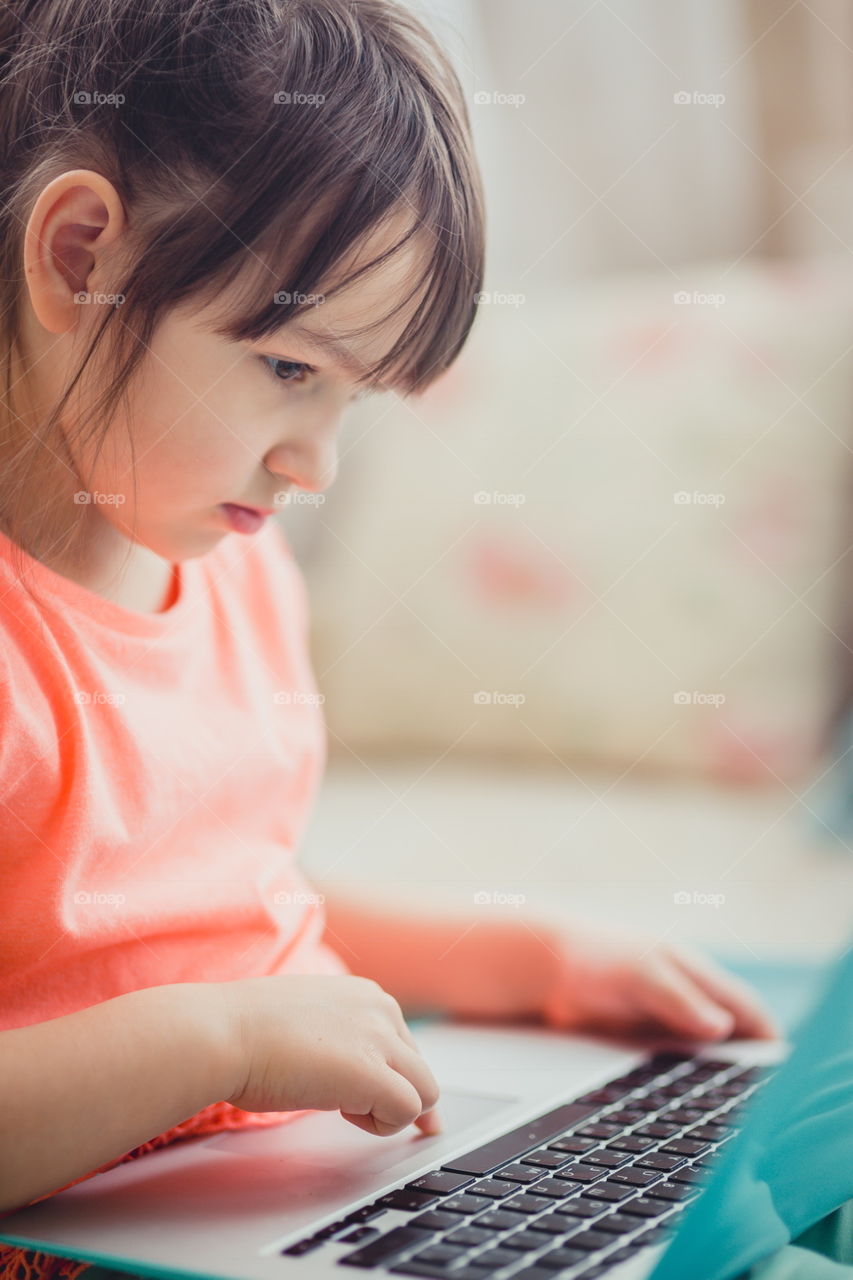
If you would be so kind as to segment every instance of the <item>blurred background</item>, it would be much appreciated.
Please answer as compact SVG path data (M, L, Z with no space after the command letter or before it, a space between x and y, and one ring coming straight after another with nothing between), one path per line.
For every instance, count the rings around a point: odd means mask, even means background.
M779 1000L793 998L798 973L845 946L853 899L853 613L850 608L853 450L853 7L840 0L422 0L412 4L452 53L466 93L488 199L489 267L473 333L459 361L425 396L407 403L391 396L356 405L342 438L340 476L321 502L291 503L280 518L307 576L313 616L312 650L329 733L329 771L304 848L308 873L366 896L467 912L568 913L704 945L742 968L775 966Z

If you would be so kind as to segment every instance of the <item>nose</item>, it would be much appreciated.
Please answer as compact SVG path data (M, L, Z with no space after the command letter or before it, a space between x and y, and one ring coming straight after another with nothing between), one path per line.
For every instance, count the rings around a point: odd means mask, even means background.
M310 492L321 492L331 486L336 477L338 468L338 456L335 428L311 431L298 440L292 440L277 446L265 456L264 465L272 474Z

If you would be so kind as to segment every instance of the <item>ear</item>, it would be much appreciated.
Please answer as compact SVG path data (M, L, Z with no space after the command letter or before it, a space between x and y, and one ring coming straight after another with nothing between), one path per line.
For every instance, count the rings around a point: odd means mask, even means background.
M64 173L50 182L40 193L29 217L24 238L24 260L25 278L32 306L38 320L48 332L59 334L74 329L80 314L74 295L89 289L90 278L100 268L107 249L114 244L126 225L124 210L116 189L106 178L94 171L79 169Z

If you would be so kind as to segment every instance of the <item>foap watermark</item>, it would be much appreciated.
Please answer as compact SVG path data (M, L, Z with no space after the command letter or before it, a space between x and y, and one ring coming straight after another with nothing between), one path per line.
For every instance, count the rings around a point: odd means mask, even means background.
M127 700L124 694L98 690L91 691L81 690L74 690L73 701L78 705L124 705Z
M705 492L695 491L676 491L673 495L673 504L678 505L720 506L726 503L726 496L721 493Z
M326 500L326 495L321 493L313 493L301 490L279 491L274 498L274 505L278 506L293 505L314 505L318 506L324 504Z
M473 900L475 905L494 905L518 907L526 902L526 894L510 893L498 890L480 890L473 893Z
M84 505L92 504L97 505L114 505L118 506L123 505L126 500L126 495L122 494L108 494L97 491L77 491L74 495L74 499L75 504Z
M710 906L718 909L726 900L725 894L719 893L712 893L696 890L678 890L673 893L673 899L674 905L691 905Z
M518 693L481 690L473 694L473 701L475 705L506 705L518 707L526 703L526 694Z
M496 90L490 91L476 91L473 96L474 105L500 105L518 107L527 101L525 93L508 93Z
M520 293L493 291L479 291L474 294L474 302L478 305L501 305L518 307L524 304L526 300L526 294Z
M294 691L286 690L278 690L273 695L273 703L277 705L304 705L319 706L325 702L325 695L317 692L298 690Z
M80 105L101 105L120 106L127 100L123 93L109 93L86 91L82 90L73 92L73 103Z
M523 505L526 501L526 494L497 491L481 491L473 493L473 502L477 505L495 505L518 506Z
M122 294L105 293L97 291L90 292L82 290L74 292L73 299L74 303L82 305L87 304L104 305L115 307L122 305L127 297Z
M276 905L290 905L294 904L305 905L323 905L326 900L325 895L318 892L298 890L294 891L278 891L274 893L273 900Z
M673 104L678 105L700 105L718 108L726 102L726 95L722 93L712 93L695 90L689 91L684 90L673 93Z
M309 106L314 107L323 105L326 101L326 95L317 93L309 93L298 91L278 91L273 94L273 99L276 104Z
M724 705L726 701L726 695L718 692L705 692L696 690L688 691L682 690L673 694L673 701L675 705L683 706L690 705L707 705L717 707Z
M79 890L74 893L74 903L78 905L117 906L124 905L127 900L126 895L121 893L109 893L101 891L91 891Z
M708 293L697 290L690 291L682 290L673 293L673 300L676 305L699 305L719 307L726 303L726 295L721 293Z
M323 305L326 300L326 295L319 293L306 293L287 291L277 291L273 296L274 305Z

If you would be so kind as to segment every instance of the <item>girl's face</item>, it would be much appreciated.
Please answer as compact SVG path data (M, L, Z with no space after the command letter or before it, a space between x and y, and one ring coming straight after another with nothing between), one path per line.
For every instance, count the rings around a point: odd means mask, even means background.
M101 537L120 532L171 562L202 555L235 528L223 503L274 512L293 488L321 492L333 482L337 468L337 438L343 414L359 390L354 383L356 372L388 352L409 317L409 310L372 332L351 339L342 336L391 311L417 266L413 237L402 250L341 294L315 304L273 337L257 342L234 342L213 333L210 326L228 316L235 294L223 293L207 311L190 306L173 311L158 327L142 369L131 385L130 413L117 415L99 452L93 442L76 440L73 430L65 433L75 475L69 479L63 502L73 518L81 512L68 504L86 502L90 529ZM65 342L74 334L51 338L51 359L39 361L45 375L41 391L59 390L60 376L74 365ZM401 227L389 225L382 234L376 233L345 263L344 269L380 252ZM86 339L96 304L91 304L73 344L75 354ZM327 347L340 334L340 351ZM93 295L100 286L91 279L87 285Z

